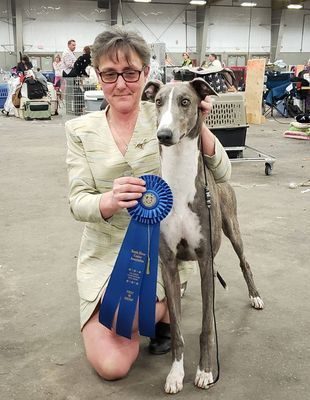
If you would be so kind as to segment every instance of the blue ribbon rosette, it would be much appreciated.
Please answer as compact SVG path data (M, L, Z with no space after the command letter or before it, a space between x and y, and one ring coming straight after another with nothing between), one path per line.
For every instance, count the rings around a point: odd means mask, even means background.
M171 189L163 179L155 175L144 175L140 177L146 182L146 190L135 207L128 209L131 219L117 258L104 296L100 307L99 316L99 322L111 330L116 310L118 306L118 314L116 324L116 333L121 336L131 338L132 326L139 299L139 334L150 337L155 337L155 318L156 288L158 264L158 258L160 227L160 221L166 217L172 208L173 200Z

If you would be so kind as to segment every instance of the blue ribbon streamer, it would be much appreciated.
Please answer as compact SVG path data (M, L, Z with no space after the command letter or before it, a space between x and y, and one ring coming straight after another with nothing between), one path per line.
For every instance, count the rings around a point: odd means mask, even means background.
M172 207L172 193L167 183L161 178L155 175L144 175L140 177L146 182L146 190L136 206L128 210L132 218L130 222L122 244L100 307L99 316L99 322L111 329L113 324L115 314L118 307L118 314L116 324L116 333L121 336L131 338L133 321L139 300L139 331L141 335L155 337L155 317L156 291L160 226L160 221L167 216Z

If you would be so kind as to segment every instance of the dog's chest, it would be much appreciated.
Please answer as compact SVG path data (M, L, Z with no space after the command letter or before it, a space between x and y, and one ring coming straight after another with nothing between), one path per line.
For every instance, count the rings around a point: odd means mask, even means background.
M196 141L186 139L177 145L162 148L161 159L162 176L171 188L173 195L173 207L170 213L161 223L161 233L164 234L167 242L172 251L176 252L177 247L182 239L186 241L191 252L198 248L202 238L200 221L199 217L193 208L193 204L196 193L195 179L197 175L198 167L199 152Z

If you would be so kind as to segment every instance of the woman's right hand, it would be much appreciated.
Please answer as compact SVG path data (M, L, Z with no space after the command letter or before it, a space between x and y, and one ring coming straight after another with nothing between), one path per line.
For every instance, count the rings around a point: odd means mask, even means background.
M145 183L142 179L129 176L115 179L113 183L113 187L111 191L103 194L101 197L99 206L102 217L106 219L110 217L114 214L122 209L127 208L134 207L138 202L137 200L142 197L142 195L146 190Z

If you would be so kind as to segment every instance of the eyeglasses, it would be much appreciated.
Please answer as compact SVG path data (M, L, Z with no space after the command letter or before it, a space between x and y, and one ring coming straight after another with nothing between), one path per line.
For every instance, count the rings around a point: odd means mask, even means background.
M101 72L97 70L97 72L101 79L103 83L114 83L117 81L119 76L123 76L122 77L126 83L133 83L138 81L143 70L144 70L144 66L142 70L127 70L120 73L113 71L105 72Z

